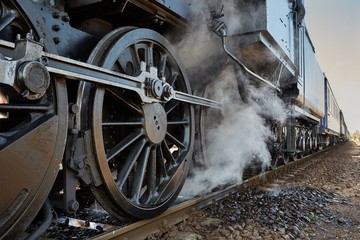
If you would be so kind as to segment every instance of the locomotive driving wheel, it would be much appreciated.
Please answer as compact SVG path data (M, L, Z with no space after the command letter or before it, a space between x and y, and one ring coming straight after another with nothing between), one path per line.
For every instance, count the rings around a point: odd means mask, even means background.
M193 119L194 115L191 104L172 100L161 100L155 96L160 93L162 85L157 82L147 84L147 88L155 98L154 102L143 102L138 93L127 90L106 86L95 85L87 83L80 87L80 96L84 96L80 105L82 127L90 129L91 135L87 144L93 151L89 161L93 161L96 168L92 170L97 172L101 179L101 184L92 188L94 194L103 207L114 216L139 219L153 217L165 211L177 196L187 176L191 162L194 133ZM190 85L178 60L171 46L163 36L151 30L126 27L115 30L104 37L95 48L89 59L89 63L133 76L138 76L143 70L140 66L146 64L147 68L156 68L159 80L170 85L175 90L190 94Z
M62 77L50 76L48 87L41 90L43 95L32 100L16 94L9 94L4 85L0 85L0 180L1 184L0 199L0 238L15 239L23 233L37 214L45 201L55 180L61 161L65 145L67 124L67 96L65 82ZM39 41L40 36L47 34L42 17L37 12L32 1L1 1L1 10L5 14L0 21L1 23L0 38L12 42L16 40L16 33L24 37L31 30L33 34L33 41ZM56 53L55 44L45 39L44 46L46 51ZM35 74L37 79L33 79L31 75L25 75L30 81L34 80L40 84L45 78ZM7 51L2 47L1 55L11 59L11 51ZM27 67L40 65L36 63ZM43 68L36 68L35 72L40 70Z

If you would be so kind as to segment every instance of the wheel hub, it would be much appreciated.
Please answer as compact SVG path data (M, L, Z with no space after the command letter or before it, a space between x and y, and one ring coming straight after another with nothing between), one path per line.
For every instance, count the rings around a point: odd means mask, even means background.
M152 94L157 98L161 98L161 97L163 94L163 84L161 80L150 80Z
M38 62L33 61L24 63L19 67L18 74L18 79L19 84L22 88L27 93L24 97L31 100L35 100L38 99L44 95L50 84L50 75L45 66Z
M167 118L166 113L163 106L161 104L157 103L153 103L151 104L147 104L143 105L144 118L145 122L145 133L148 138L152 143L157 144L158 144L164 140L167 130Z

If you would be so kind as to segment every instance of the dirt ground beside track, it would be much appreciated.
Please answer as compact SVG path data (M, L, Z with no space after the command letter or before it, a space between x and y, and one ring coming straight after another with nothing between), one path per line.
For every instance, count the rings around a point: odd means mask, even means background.
M148 237L148 239L183 239L187 240L198 239L208 240L217 239L252 239L256 240L265 239L340 239L353 240L360 239L360 142L348 142L336 147L336 150L321 155L316 162L304 171L297 174L274 191L264 191L260 189L249 189L244 193L218 203L213 207L202 212L195 212L183 223L163 229L161 233Z

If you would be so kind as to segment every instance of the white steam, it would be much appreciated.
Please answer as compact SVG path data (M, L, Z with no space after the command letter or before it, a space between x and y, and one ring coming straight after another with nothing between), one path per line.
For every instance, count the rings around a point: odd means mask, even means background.
M284 124L286 120L290 115L290 110L286 108L286 107L283 101L268 88L265 86L261 88L259 88L249 87L248 89L250 94L249 95L259 104L253 104L254 107L258 108L257 112L262 115L271 119L273 119L277 121L282 124Z
M223 102L223 117L221 123L205 124L209 129L205 129L206 145L206 169L193 169L192 177L187 180L181 194L188 197L204 194L219 186L231 183L241 183L245 168L255 161L261 164L264 169L270 164L271 158L267 145L266 140L272 137L272 133L268 125L266 125L264 116L281 121L285 121L287 114L285 106L280 99L267 88L259 89L249 86L252 97L248 103L242 103L236 83L234 72L232 67L227 67L224 71L218 78L216 83L211 85L213 93L211 98ZM212 115L210 115L206 121L215 122L218 120L211 119Z
M199 77L191 78L190 81L199 81L203 89L208 81L203 79L209 77L213 80L207 89L208 97L223 103L222 118L215 111L210 109L207 115L204 134L206 138L206 169L194 169L191 177L187 180L181 193L182 196L194 196L206 193L219 186L229 183L241 183L245 168L254 161L259 162L264 167L270 165L271 157L266 142L273 137L269 126L266 122L266 118L275 120L281 123L285 122L289 114L282 100L271 90L267 87L257 87L248 83L253 81L242 77L248 93L247 103L243 102L239 92L237 78L233 67L229 64L218 76L210 73L202 75L201 80ZM205 61L213 61L210 56L216 55L216 51L221 50L221 40L212 34L207 27L208 16L197 14L198 23L177 47L186 68L196 69L200 72L207 68L203 67ZM239 24L239 17L235 10L233 0L225 1L225 10L230 9L226 16L226 21L232 25ZM208 7L195 0L193 7L197 6L200 12L208 13ZM191 82L194 86L198 84ZM221 8L221 2L218 7Z

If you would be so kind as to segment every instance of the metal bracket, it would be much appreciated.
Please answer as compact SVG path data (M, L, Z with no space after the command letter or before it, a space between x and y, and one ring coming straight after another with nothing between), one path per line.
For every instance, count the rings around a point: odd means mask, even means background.
M75 104L69 104L69 112L68 139L65 152L64 165L64 180L63 178L64 186L64 194L63 199L64 209L70 213L76 212L79 208L79 204L76 198L76 189L79 183L79 178L87 184L93 183L90 176L91 175L86 165L86 155L84 134L80 130L76 128L76 115L79 111L79 107Z

